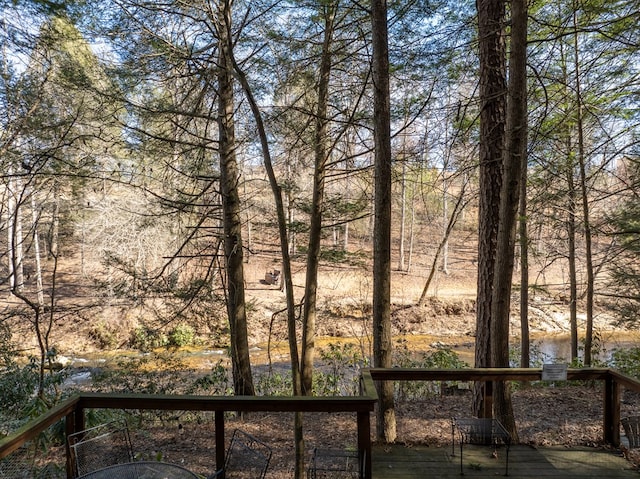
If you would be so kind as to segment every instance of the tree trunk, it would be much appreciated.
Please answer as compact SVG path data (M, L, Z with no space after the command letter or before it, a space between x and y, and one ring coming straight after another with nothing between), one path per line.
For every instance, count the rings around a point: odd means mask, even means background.
M400 197L401 203L400 226L399 241L399 252L398 271L405 271L405 229L406 207L406 158L403 151L401 183L401 193ZM406 134L403 138L403 143L406 143Z
M527 215L527 155L523 156L522 175L520 187L519 239L520 243L520 314L521 354L520 367L525 368L530 368L530 338L528 318L529 284L529 267L528 244L529 246Z
M45 310L44 295L43 274L41 262L41 258L39 232L39 216L36 205L35 197L32 192L31 197L32 221L32 239L35 269L34 273L36 284L36 303L28 302L34 313L34 327L39 347L39 367L38 396L41 400L45 400L45 381L46 363L49 349L47 340L49 331L43 323L43 318Z
M243 182L243 195L245 199L246 236L246 249L247 251L245 260L246 264L250 262L253 248L253 235L252 228L251 205L248 203L246 203L247 193L246 186L246 182Z
M467 184L465 180L461 189L452 213L448 220L441 241L436 250L431 266L430 272L425 284L420 298L418 302L418 306L424 306L426 302L428 291L436 272L437 266L441 253L446 252L446 246L449 237L458 219L460 214L463 209L465 192Z
M412 268L413 253L414 243L415 211L415 185L412 189L411 202L411 213L409 231L409 249L406 270L407 272L411 272Z
M574 166L572 161L573 143L571 123L567 121L561 127L562 137L565 142L566 160L563 173L566 177L567 185L567 218L566 222L567 238L567 252L569 291L569 314L570 336L570 347L571 361L578 360L577 298L577 278L576 255L576 208L576 190L574 174ZM560 49L562 77L565 92L569 97L569 78L567 70L567 56L562 43ZM562 112L568 119L571 115L571 111L567 108ZM540 238L544 235L541 230L537 243L541 244Z
M229 38L231 29L231 0L226 0L221 4L220 19L220 37L218 87L219 108L218 113L220 176L222 199L225 260L227 281L227 305L231 336L231 352L235 395L253 395L254 391L249 354L243 266L243 249L241 225L241 208L239 194L239 175L235 151L233 80L233 66L229 53L232 44Z
M391 160L390 111L388 40L387 9L385 0L372 0L373 62L374 113L375 171L375 208L374 227L373 308L374 366L388 368L392 366L392 354L390 306L391 244ZM392 382L382 382L377 384L379 397L377 430L378 438L390 443L396 440L396 425Z
M49 247L48 256L49 258L58 256L59 244L59 229L60 217L59 184L57 180L54 180L53 191L54 202L53 204L52 221L49 236Z
M19 179L13 177L13 170L10 166L8 173L7 210L7 221L8 267L10 288L18 292L22 292L24 287L24 267L23 232L21 211L20 204L17 200L18 196Z
M491 367L491 337L494 333L491 317L492 287L493 289L499 218L500 194L502 183L502 164L504 144L506 89L505 40L504 36L505 4L504 0L477 0L478 15L480 75L480 110L479 207L478 262L476 318L475 368ZM473 410L476 417L490 417L493 413L485 402L484 383L478 383L474 389Z
M443 236L442 259L442 270L445 275L449 275L448 266L448 240L449 234L448 227L448 184L446 176L446 172L443 168L443 219L442 223L443 227Z
M283 198L282 188L278 183L271 158L268 139L261 112L245 75L233 57L233 50L229 49L234 69L247 99L255 121L262 152L263 159L274 198L276 210L282 261L282 275L287 308L287 331L293 387L293 391L296 396L302 395L302 391L299 356L297 343L296 312L296 307L294 295L287 225L287 218ZM302 413L295 413L294 437L296 464L294 478L300 479L304 478L304 446L302 420Z
M498 237L493 289L491 304L492 327L491 344L492 367L504 368L509 367L509 326L517 218L522 170L527 147L527 82L526 78L527 12L526 0L511 0L511 47L509 61L509 86L508 90L505 153L503 161L503 178L500 201ZM494 410L495 416L511 434L513 440L517 442L517 431L512 408L509 383L505 382L496 382L494 389Z
M312 395L313 364L315 349L316 310L317 292L317 278L322 236L322 225L326 169L326 163L328 158L327 129L327 116L329 85L332 62L331 49L333 38L336 5L332 2L327 6L318 84L318 96L315 120L314 150L315 162L312 204L311 208L308 249L307 257L303 320L302 359L301 367L303 394Z
M573 175L573 165L569 164L567 173L568 195L568 215L567 224L568 246L569 283L570 331L570 337L571 361L578 360L578 339L577 316L577 278L576 255L576 198L575 181ZM568 152L571 151L570 131L568 140L569 146Z
M590 220L590 209L589 205L585 153L584 136L582 87L580 76L579 52L577 10L578 6L574 3L574 13L573 17L574 27L574 41L575 91L577 103L578 157L584 228L585 248L585 264L587 277L586 290L586 323L585 342L584 363L587 367L591 366L592 360L593 318L594 286L594 273L592 249L592 238Z

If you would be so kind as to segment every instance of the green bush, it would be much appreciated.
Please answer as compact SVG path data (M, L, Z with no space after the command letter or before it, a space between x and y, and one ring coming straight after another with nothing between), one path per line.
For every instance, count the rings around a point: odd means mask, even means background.
M633 347L635 348L623 349L615 349L612 351L611 362L611 366L623 373L640 379L640 347Z
M100 322L92 328L89 332L89 336L99 348L104 349L112 349L118 346L117 332L107 326L104 322Z
M426 368L453 369L469 368L469 364L459 358L458 354L448 346L438 345L434 351L424 354L421 367Z
M14 410L16 418L20 417L26 405L30 403L38 384L38 367L34 360L24 366L19 366L15 364L8 364L0 375L0 410L4 414Z
M360 369L368 365L368 360L357 345L350 343L337 344L333 343L329 343L326 348L320 348L319 353L322 363L316 369L313 380L313 389L315 394L320 396L343 395L353 395L358 393L359 376L358 375Z
M437 345L433 351L423 353L421 357L414 357L409 348L407 340L401 340L396 347L394 362L395 367L410 368L453 369L469 368L469 364L460 359L457 353L448 346L444 345ZM403 400L419 399L428 396L433 396L440 393L443 386L457 386L458 382L422 381L397 381L395 389L396 399Z
M139 326L132 331L130 336L129 343L130 347L146 352L150 351L153 349L167 346L168 340L166 336L161 332L155 329L150 328L146 326Z
M228 395L233 394L233 388L228 374L222 360L219 360L217 364L212 368L211 372L197 379L188 392L191 394L196 394L203 393L211 395Z
M168 339L168 345L175 347L183 347L193 345L195 341L195 334L194 329L190 326L186 324L178 324L169 332Z
M30 358L29 363L25 365L20 365L13 362L5 363L4 368L0 370L0 427L22 422L40 415L48 410L61 399L60 386L67 376L67 370L46 371L41 380L39 364L37 358ZM52 359L55 363L55 352L51 351ZM39 390L42 385L42 395L36 394Z
M103 368L100 373L96 373L93 378L93 387L97 392L124 393L169 394L183 394L189 386L188 382L180 379L187 368L182 359L168 351L154 351L150 353L133 356L124 356L119 359L115 368Z
M293 384L290 370L281 372L279 371L271 371L256 375L256 379L255 384L256 394L261 395L287 396L293 394Z
M397 400L404 400L421 397L430 396L434 394L436 390L436 386L434 382L416 381L397 381L395 384L395 396ZM407 368L418 368L422 367L421 361L410 350L407 340L403 339L397 341L394 351L393 363L394 367Z
M594 329L593 333L591 347L591 367L605 367L609 366L609 361L601 358L605 358L607 354L606 348L600 332ZM586 338L582 337L580 341L579 350L579 357L572 360L569 364L569 368L585 368L584 357ZM556 362L560 362L563 360L557 359Z

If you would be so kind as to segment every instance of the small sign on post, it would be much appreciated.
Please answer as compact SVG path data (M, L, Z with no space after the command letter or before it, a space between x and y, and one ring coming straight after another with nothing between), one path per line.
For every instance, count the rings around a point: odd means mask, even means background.
M564 364L543 364L542 375L542 380L547 381L567 381L567 372L568 366L565 362Z

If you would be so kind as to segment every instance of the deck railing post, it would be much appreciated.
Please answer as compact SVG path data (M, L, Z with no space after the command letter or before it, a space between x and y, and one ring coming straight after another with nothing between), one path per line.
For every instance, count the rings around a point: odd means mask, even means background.
M73 415L73 433L76 433L86 429L85 424L84 408L79 403L75 409Z
M484 393L483 408L484 408L483 413L485 418L493 418L493 390L494 390L492 381L484 381L483 395Z
M603 436L604 442L618 447L620 443L620 432L619 428L620 418L620 386L612 374L608 373L605 380L603 414Z
M71 459L71 454L69 444L66 438L75 432L75 410L65 416L65 460L66 475L67 479L72 479L74 475L73 473L74 467L73 463Z
M216 470L223 470L225 463L225 450L224 411L216 410L215 413L215 458ZM222 479L224 479L224 471L222 474Z
M76 466L72 457L67 438L71 434L79 432L85 429L86 427L85 423L84 408L81 404L77 404L74 410L66 416L65 432L66 436L65 435L66 465L67 479L75 478L75 470Z
M358 411L357 416L358 440L359 462L361 465L363 474L361 475L365 479L372 479L372 455L370 429L370 416L369 411Z

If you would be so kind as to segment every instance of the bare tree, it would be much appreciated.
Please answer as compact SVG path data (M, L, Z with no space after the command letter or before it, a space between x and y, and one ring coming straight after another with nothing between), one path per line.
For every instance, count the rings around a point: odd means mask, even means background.
M374 261L373 272L374 278L373 295L374 366L388 368L392 366L391 320L390 309L391 247L391 169L390 104L387 10L385 0L373 0L371 14L372 22L374 110L375 176ZM378 410L378 438L392 443L396 438L396 423L392 382L382 382L377 385L380 399Z
M242 235L241 203L239 192L239 174L236 157L236 144L234 122L234 106L233 83L234 68L230 52L234 45L231 38L232 9L230 0L224 0L219 7L219 31L220 39L218 79L218 121L220 174L223 214L224 244L227 288L227 305L231 335L231 355L233 367L234 387L236 395L254 395L254 390L249 353L243 263L244 253Z
M332 65L332 47L335 25L337 2L331 1L323 5L324 21L323 39L317 86L317 102L315 116L314 150L315 164L313 178L313 195L311 205L309 240L307 255L303 321L302 358L301 368L303 392L309 396L312 392L313 366L315 344L318 274L322 236L322 221L323 217L325 188L326 166L330 152L327 135L328 121L327 115L329 96L329 84Z
M492 362L492 342L491 338L494 333L494 324L492 318L492 293L494 282L498 229L499 225L500 193L502 186L502 160L504 155L506 106L505 23L505 0L479 0L477 4L478 14L480 77L480 178L478 262L476 326L475 367L490 367ZM482 383L475 387L474 402L474 414L479 417L491 417L493 413L490 407L484 400L485 396Z
M578 3L573 1L573 20L574 32L573 36L574 58L574 73L575 81L574 88L577 106L576 117L577 141L577 152L584 231L586 280L586 324L585 341L584 362L585 366L591 366L592 362L594 289L595 278L592 245L592 231L590 215L589 192L586 164L584 116L584 103L582 90L579 45L578 20Z
M527 0L511 0L511 36L509 62L509 76L506 124L506 144L503 161L503 180L500 195L499 223L496 250L497 256L491 302L491 315L493 323L491 338L491 367L509 367L509 326L516 229L520 189L520 183L523 178L522 171L527 149L527 81L526 72L527 50ZM512 408L509 382L496 382L494 389L494 414L510 432L517 443L517 431Z

